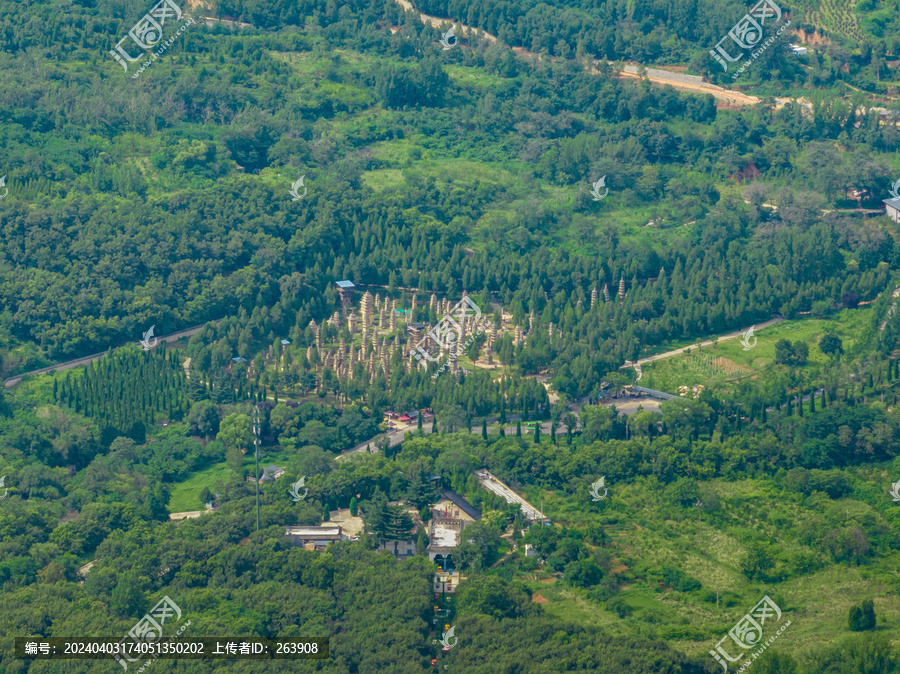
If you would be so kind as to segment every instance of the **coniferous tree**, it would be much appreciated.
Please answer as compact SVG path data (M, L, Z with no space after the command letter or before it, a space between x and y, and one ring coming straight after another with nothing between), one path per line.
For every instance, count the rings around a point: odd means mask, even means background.
M861 606L852 606L849 612L848 624L850 631L863 631L875 629L877 621L874 609L874 605L872 599L867 599L862 602Z
M538 423L534 430L534 438L533 440L534 444L540 444L541 428L540 424Z
M862 616L864 629L869 630L875 630L877 621L872 598L862 601Z
M215 377L215 384L213 387L212 399L216 404L223 405L228 404L233 398L231 382L227 372L220 370Z
M521 425L521 421L517 421L516 428L516 435L517 439L522 437Z
M409 468L408 472L409 485L406 490L405 497L408 502L414 505L418 510L430 504L436 499L436 492L433 483L429 480L429 476L422 461L415 461Z
M198 370L191 370L188 382L188 395L195 402L208 399L205 386L201 379Z
M485 417L482 422L482 438L487 441L488 437L486 419Z

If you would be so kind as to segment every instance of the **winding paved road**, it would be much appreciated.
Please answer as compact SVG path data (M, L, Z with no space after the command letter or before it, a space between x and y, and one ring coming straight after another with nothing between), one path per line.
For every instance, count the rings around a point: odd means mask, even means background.
M103 357L107 351L95 354L68 361L55 365L35 370L8 378L4 382L5 388L11 388L19 383L24 376L46 374L53 371L61 371L88 364ZM205 327L206 323L185 330L158 337L158 341L166 343L177 341L182 338L189 337L195 334ZM217 324L223 319L219 319L215 324Z
M715 340L711 339L693 344L652 356L640 359L636 362L628 361L619 369L626 369L631 367L635 367L637 372L640 373L640 366L643 364L675 356L682 355L686 349L692 349L704 346L710 346L714 344ZM756 331L778 323L786 319L782 317L778 317L753 326ZM745 331L737 331L718 337L718 342L722 342L742 336Z

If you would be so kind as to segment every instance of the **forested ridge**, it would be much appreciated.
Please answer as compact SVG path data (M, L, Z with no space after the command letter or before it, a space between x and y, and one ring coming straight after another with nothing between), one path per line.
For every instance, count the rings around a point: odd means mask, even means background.
M532 203L541 185L573 185L604 173L625 204L634 207L663 201L673 216L700 218L690 240L722 255L768 215L727 202L704 218L720 197L712 185L751 163L774 178L810 180L831 199L842 189L875 190L886 168L863 154L865 145L889 152L897 147L897 131L870 116L854 129L848 107L838 102L818 107L812 120L789 106L776 113L716 119L711 102L607 79L603 84L566 63L536 72L518 61L511 72L490 52L453 52L448 60L497 72L502 86L484 95L432 76L442 68L430 57L410 69L384 64L363 71L328 75L345 91L378 90L389 108L394 86L372 87L383 78L412 78L421 69L420 88L444 88L442 108L405 110L383 117L323 136L314 118L337 118L340 110L300 109L293 96L273 97L258 75L299 92L306 88L269 49L309 49L294 36L263 36L241 43L196 28L184 36L183 52L169 54L166 76L147 73L136 86L105 76L94 102L112 107L89 114L64 105L65 97L45 97L40 124L23 106L39 92L28 68L8 69L7 112L9 141L12 194L4 222L6 271L3 287L6 328L14 339L40 344L49 361L80 355L126 340L149 321L166 331L256 307L274 305L272 323L283 330L304 328L310 317L323 318L322 291L336 276L387 285L393 269L400 285L447 292L494 290L504 304L535 311L558 325L566 321L564 298L584 299L594 287L624 278L638 285L686 264L689 249L620 240L613 221L580 190L574 208ZM789 228L773 235L787 286L771 295L769 306L737 307L708 285L722 260L691 260L685 288L704 288L712 315L674 316L679 298L670 297L668 318L659 305L636 316L651 323L614 347L617 359L664 337L690 336L781 310L801 285L826 279L795 258L797 250L815 250L823 236L860 254L892 243L849 234L856 227L838 217L822 231L809 231L816 208L804 194L782 220ZM463 185L411 177L407 190L376 196L360 177L387 165L362 147L407 136L409 124L426 135L430 153L480 156L488 146L496 157L519 158L517 165L540 181L526 190L479 182ZM298 205L282 198L271 180L239 174L232 160L247 170L306 166L314 191ZM849 130L858 148L846 159L823 144ZM410 40L380 33L382 47L399 56L409 54ZM323 33L324 42L355 44L369 33L360 26L351 35ZM31 128L51 154L36 154L22 142ZM836 292L808 289L796 303L797 310L809 310L812 297ZM48 362L37 357L5 364L6 373ZM869 300L876 286L851 278L852 291ZM427 50L424 29L412 24L402 30ZM215 62L232 81L207 75ZM159 129L152 142L132 136ZM192 130L188 139L173 131L182 124ZM699 168L699 175L684 175L684 164ZM683 131L685 119L706 123ZM462 254L467 245L476 248L474 259ZM63 147L52 139L72 136ZM97 131L108 143L97 146Z
M746 80L761 96L801 85L808 100L731 109L705 97L618 78L608 63L586 73L586 57L711 70L708 51L748 9L742 3L419 1L415 8L486 29L503 41L440 48L439 33L390 0L219 0L182 10L224 20L192 25L135 79L108 52L153 5L137 0L0 3L0 170L10 191L0 201L0 378L107 350L90 366L29 378L0 394L0 672L120 670L114 661L29 662L12 657L14 636L122 636L164 595L192 621L186 636L331 637L331 658L321 661L157 661L160 670L408 672L439 671L714 672L721 666L708 653L764 595L776 602L793 625L752 667L761 673L899 672L898 510L888 490L900 477L898 226L875 212L895 179L900 134L865 92L889 93L895 30L884 3L783 8L832 41L801 64L773 47ZM342 371L329 354L359 340L346 325L335 281L357 283L352 312L367 289L409 311L414 290L425 327L442 320L429 297L454 303L467 293L499 331L486 368L487 335L478 334L460 355L460 370L406 367L415 338L402 323L378 333L398 346L369 371L361 358ZM481 510L453 553L464 579L451 601L434 595L435 566L423 554L437 484ZM359 510L368 533L318 551L292 545L284 527L318 525ZM630 407L625 392L638 376L623 363L711 337L713 345L645 366L640 383L680 396ZM553 524L530 526L523 513L480 485L474 471L485 468L544 511ZM419 410L419 428L392 446L384 414ZM714 337L778 317L753 350ZM137 341L153 325L158 335L203 324L190 340L143 350ZM451 610L459 645L442 654L435 603ZM254 445L257 414L261 466L285 471L261 482L257 532ZM373 549L392 540L415 540L417 555L401 560ZM863 37L833 33L848 11L858 12ZM303 477L309 495L295 503L289 490ZM727 370L696 368L702 357L727 362ZM593 500L590 489L602 475L609 495ZM610 193L599 201L590 190L602 176ZM542 54L541 61L517 58L514 45ZM294 201L288 191L302 175L306 195Z

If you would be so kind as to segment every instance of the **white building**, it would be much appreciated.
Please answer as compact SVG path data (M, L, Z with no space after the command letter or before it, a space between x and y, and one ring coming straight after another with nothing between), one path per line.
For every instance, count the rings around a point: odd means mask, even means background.
M321 526L290 526L286 527L285 535L290 537L292 544L312 550L324 550L329 544L345 540L350 540L350 537L343 534L341 526L327 525Z
M885 199L884 202L886 209L886 214L895 222L900 222L900 198Z

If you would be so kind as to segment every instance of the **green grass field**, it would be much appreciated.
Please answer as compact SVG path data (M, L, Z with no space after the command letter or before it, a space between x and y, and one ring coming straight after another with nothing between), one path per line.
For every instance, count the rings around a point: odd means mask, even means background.
M610 541L611 572L625 582L619 595L608 605L590 598L587 592L566 585L544 567L516 573L516 578L536 593L545 612L588 625L602 625L614 634L665 638L678 650L698 657L709 651L722 636L767 593L793 621L776 647L800 654L848 636L847 618L850 607L866 597L874 597L879 633L900 634L900 583L895 572L900 564L900 551L891 553L877 562L858 567L831 563L823 550L803 544L800 529L805 523L823 518L836 527L855 520L887 523L894 518L889 497L870 503L852 496L832 501L819 493L806 498L783 494L768 478L730 482L716 479L705 483L718 498L714 513L695 509L670 506L653 479L626 484L609 483L611 498L602 504L577 505L574 498L547 491L543 493L545 506L556 525L582 527L600 522ZM748 582L741 568L748 540L770 545L779 567L793 575L802 564L812 565L804 574L781 582ZM682 593L646 578L664 565L676 566L703 584L700 590ZM900 466L897 461L892 470L856 476L879 489ZM622 618L613 608L624 604L629 614Z
M194 473L184 481L175 485L172 489L168 506L170 513L189 511L202 510L203 506L199 496L204 487L211 490L214 483L227 481L231 477L232 471L224 462L210 466L203 470Z
M775 343L784 338L792 342L801 341L809 346L809 367L827 363L829 359L817 347L819 339L828 332L833 332L842 339L845 352L851 349L868 323L870 314L868 308L845 309L829 320L805 318L786 320L755 332L758 344L745 352L739 338L719 343L716 347L706 346L699 350L695 348L689 353L643 365L640 385L676 394L679 386L710 385L720 384L747 376L754 377L763 373L765 368L773 364L775 359ZM657 347L656 353L687 346L683 343ZM719 359L714 368L705 362L708 358Z

